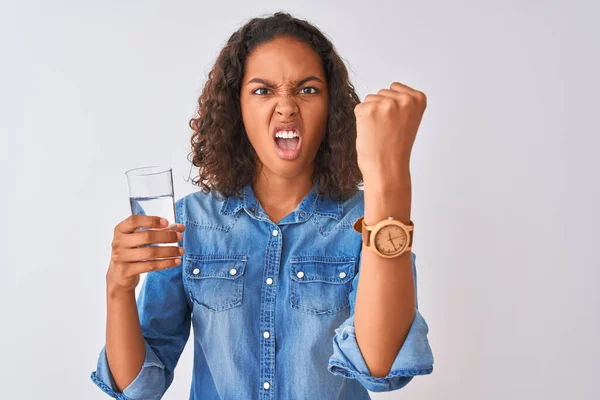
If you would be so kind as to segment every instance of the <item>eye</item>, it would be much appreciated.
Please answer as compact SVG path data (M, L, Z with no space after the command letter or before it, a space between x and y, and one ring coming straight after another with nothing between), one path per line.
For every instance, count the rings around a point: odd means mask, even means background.
M260 88L256 89L251 93L257 95L263 95L268 93L256 93L259 91L264 91L268 92L268 89L266 88Z
M318 93L318 89L317 89L314 87L305 87L300 90L300 92L303 94L314 94ZM304 92L304 91L308 89L314 90L313 91L312 93Z

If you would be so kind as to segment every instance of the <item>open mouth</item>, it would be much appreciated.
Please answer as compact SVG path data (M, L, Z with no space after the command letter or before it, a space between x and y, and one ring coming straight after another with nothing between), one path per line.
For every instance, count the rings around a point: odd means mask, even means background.
M283 159L292 160L298 157L302 140L300 132L297 127L279 127L275 129L274 139L278 155Z
M300 139L296 132L289 132L281 131L277 133L275 140L278 147L283 150L292 150L296 149L299 143Z

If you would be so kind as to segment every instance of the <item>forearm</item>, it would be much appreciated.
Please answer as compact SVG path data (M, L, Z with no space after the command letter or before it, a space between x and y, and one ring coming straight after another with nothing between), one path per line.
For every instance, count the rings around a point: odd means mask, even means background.
M107 313L106 336L106 355L110 370L116 385L120 392L130 385L140 372L145 358L145 343L141 330L135 296L135 293L120 293L107 289Z
M364 359L371 374L376 377L382 377L388 374L395 357L403 344L414 318L415 310L415 291L411 252L405 252L399 257L388 259L380 257L363 247L355 310L355 325L356 339ZM410 221L411 199L410 175L408 173L405 177L395 181L394 185L384 185L378 180L369 182L365 178L365 224L372 225L390 216L406 224Z

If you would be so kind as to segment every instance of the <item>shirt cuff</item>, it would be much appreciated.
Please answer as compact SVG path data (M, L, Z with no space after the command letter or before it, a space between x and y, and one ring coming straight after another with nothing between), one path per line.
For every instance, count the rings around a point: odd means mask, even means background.
M156 399L160 399L165 391L164 384L156 384L165 381L164 365L146 341L145 343L146 356L141 370L137 377L125 388L123 392L119 392L112 375L110 371L106 355L106 347L103 348L98 359L97 368L91 375L91 379L103 392L112 397L119 400L133 400L142 399L147 400Z
M333 341L333 353L328 364L328 370L334 374L357 380L368 390L372 392L380 392L397 390L407 385L415 376L429 374L433 371L433 355L427 337L428 327L426 322L417 309L411 327L403 345L399 351L393 363L389 374L384 377L372 377L361 353L355 336L354 315L350 316L342 325L335 330Z

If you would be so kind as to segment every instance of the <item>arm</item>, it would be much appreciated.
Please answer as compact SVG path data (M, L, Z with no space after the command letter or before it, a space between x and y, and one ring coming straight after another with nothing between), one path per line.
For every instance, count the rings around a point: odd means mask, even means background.
M329 362L329 370L333 373L357 379L370 391L387 391L399 389L407 384L413 376L431 373L433 368L433 356L427 339L428 327L418 310L415 257L414 253L409 252L392 259L382 258L367 250L361 251L360 271L354 279L350 302L355 301L355 309L351 309L351 316L337 329L334 338L334 353ZM367 96L364 101L355 107L357 126L357 145L358 163L364 179L364 222L372 225L390 216L407 224L410 219L411 203L410 154L422 116L426 107L426 96L422 93L395 81L389 88Z
M107 328L107 342L99 356L96 371L92 372L91 380L107 394L117 399L138 400L152 400L161 398L173 381L175 368L189 337L191 325L191 311L183 287L181 266L165 270L155 271L147 274L138 297L136 310L133 304L119 303L108 312L115 310L123 318L133 318L125 325L120 325L119 315L108 316L113 325ZM127 348L129 342L133 346L140 346L140 333L143 350ZM118 307L128 307L125 311Z
M414 318L416 301L411 252L407 252L396 258L389 259L383 258L363 248L361 260L361 278L358 283L355 314L356 339L370 373L376 377L383 377L389 374L393 362L405 340ZM407 174L405 178L396 182L396 185L387 190L365 182L365 223L374 224L390 216L404 223L410 222L411 196L410 176Z
M141 329L135 297L135 292L121 293L107 289L107 311L106 334L106 356L117 389L121 393L138 375L145 360L145 344Z
M115 398L131 400L138 399L148 400L161 398L172 382L176 365L189 337L191 325L191 310L185 292L183 281L183 270L180 262L177 266L148 272L136 302L134 289L138 282L135 278L121 287L132 290L120 290L117 285L107 285L107 316L106 345L101 351L96 368L91 377L94 383L107 394ZM181 220L182 199L176 203L176 217L179 224ZM153 247L150 251L163 252L174 251L169 245L164 247ZM155 235L175 235L175 233L164 233L154 232ZM184 245L180 240L179 245Z

